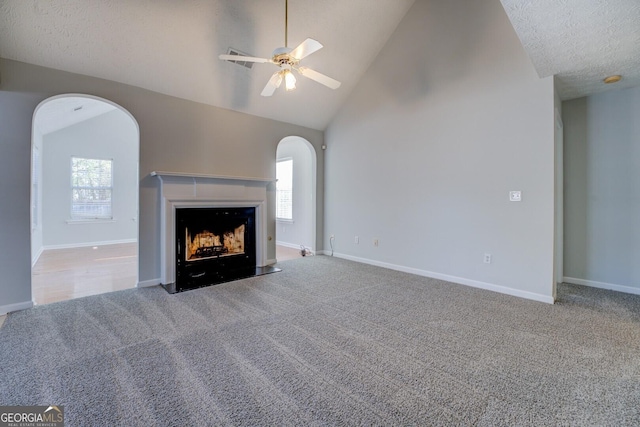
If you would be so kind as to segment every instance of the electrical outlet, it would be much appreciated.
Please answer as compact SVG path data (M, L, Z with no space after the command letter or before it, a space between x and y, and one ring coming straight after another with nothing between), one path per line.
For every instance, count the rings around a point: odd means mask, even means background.
M379 245L379 243L378 239L373 239L373 245L376 247L380 246Z
M487 253L485 253L484 256L484 263L490 264L491 262L492 255Z
M335 237L335 235L331 234L330 237L330 239L334 239Z
M355 236L354 238L354 242L355 244L359 244L359 236Z

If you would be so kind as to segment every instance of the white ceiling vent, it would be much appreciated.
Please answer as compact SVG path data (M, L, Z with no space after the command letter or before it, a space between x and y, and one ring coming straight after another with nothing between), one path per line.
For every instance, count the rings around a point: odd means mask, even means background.
M252 69L254 63L252 62L241 61L227 60L227 62L231 62L249 69ZM233 48L229 48L227 54L231 55L246 56L252 56Z

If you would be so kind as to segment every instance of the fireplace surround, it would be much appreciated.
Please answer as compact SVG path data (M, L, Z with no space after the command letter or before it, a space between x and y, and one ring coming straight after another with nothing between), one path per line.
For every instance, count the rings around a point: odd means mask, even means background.
M238 177L153 171L150 175L159 178L161 195L160 206L161 238L160 252L161 284L171 293L213 284L212 277L220 276L217 283L255 275L274 272L280 270L267 265L267 187L275 181L267 179L247 177ZM244 222L246 228L241 231L229 221L222 225L205 226L201 223L191 230L203 234L198 238L205 242L196 256L197 248L190 264L205 264L200 261L210 261L210 269L202 276L202 271L193 273L191 279L186 282L178 280L178 244L184 245L185 241L179 242L178 233L186 239L187 233L177 222L187 211L202 212L209 209L209 217L221 219L224 223L233 212L253 213L251 224ZM237 253L241 233L245 240L242 244L247 251L243 256ZM232 273L217 271L220 264L232 264ZM224 236L226 231L228 240L233 240L231 234L237 237L235 242L230 242L225 253L224 248ZM253 268L247 264L242 264L247 258L253 261ZM249 227L253 229L253 236L248 236ZM214 227L228 227L229 230L221 230ZM186 271L194 271L193 267Z

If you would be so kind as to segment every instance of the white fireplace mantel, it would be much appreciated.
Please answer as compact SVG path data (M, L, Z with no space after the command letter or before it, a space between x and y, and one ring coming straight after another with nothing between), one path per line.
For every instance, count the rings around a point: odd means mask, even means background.
M256 263L259 268L267 265L267 186L276 180L251 177L242 177L154 171L149 175L157 177L160 181L161 199L160 213L161 219L161 284L170 284L175 282L175 251L176 247L175 212L177 208L222 208L255 207L256 255Z
M253 177L231 176L224 175L202 174L175 172L152 171L150 174L151 176L155 176L161 179L165 178L176 178L199 179L231 180L234 181L261 182L266 184L271 183L276 181L272 179Z

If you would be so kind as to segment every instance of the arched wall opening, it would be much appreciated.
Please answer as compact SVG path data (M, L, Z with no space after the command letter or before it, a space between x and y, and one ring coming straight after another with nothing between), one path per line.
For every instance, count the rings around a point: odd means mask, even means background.
M109 100L85 94L63 94L46 99L37 106L33 115L31 173L31 227L32 297L37 304L46 303L134 287L138 284L139 138L139 128L136 120L127 110ZM58 271L67 271L66 276Z
M289 136L282 139L278 144L276 154L276 162L292 160L292 219L280 219L276 213L276 245L292 248L299 250L303 247L316 253L316 207L317 201L316 186L317 154L312 144L307 140L298 136Z

